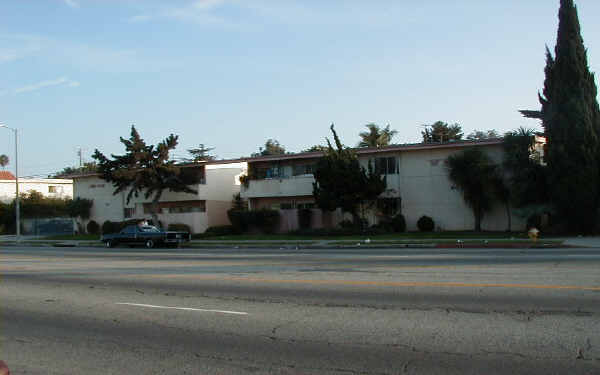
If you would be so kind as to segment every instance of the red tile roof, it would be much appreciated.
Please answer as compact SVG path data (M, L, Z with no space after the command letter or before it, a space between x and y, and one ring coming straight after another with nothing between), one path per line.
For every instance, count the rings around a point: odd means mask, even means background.
M16 180L15 176L10 172L8 171L0 171L0 180Z

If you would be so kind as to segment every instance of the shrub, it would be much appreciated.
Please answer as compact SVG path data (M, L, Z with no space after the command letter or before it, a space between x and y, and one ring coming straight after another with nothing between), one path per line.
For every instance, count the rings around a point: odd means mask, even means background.
M338 224L340 228L344 229L351 230L355 233L360 233L367 229L368 229L369 225L367 220L363 218L359 218L357 223L356 223L352 220L347 219L343 220Z
M528 230L534 227L538 229L540 229L541 228L542 218L540 214L531 214L527 219L526 226Z
M401 214L397 214L392 218L391 222L391 226L394 232L405 232L406 230L406 222L404 216Z
M298 220L299 228L302 229L307 229L311 227L312 211L311 209L305 208L303 209L299 209L297 213L298 215Z
M90 220L87 224L86 228L88 234L98 234L100 228L99 224L95 221L94 220Z
M107 220L102 224L102 228L101 229L103 234L107 234L114 233L118 231L119 231L118 223L115 223L111 221Z
M238 233L235 227L231 225L222 225L218 226L214 226L207 228L205 232L204 233L205 235L220 236L229 235L233 235Z
M167 230L170 231L176 231L192 233L190 226L186 224L180 223L172 223L168 225Z
M228 217L232 226L236 229L237 232L242 233L246 232L248 230L250 213L251 211L235 209L231 209L227 211Z
M431 217L424 215L418 220L417 225L418 229L422 232L428 232L433 231L434 227L435 226L434 221Z
M280 220L280 215L278 210L264 209L254 211L254 224L263 232L268 234L273 233L278 229L278 225Z
M352 220L347 219L343 219L345 220L340 221L338 225L340 228L345 229L352 229L354 228L354 224Z
M265 233L271 233L275 232L278 226L280 218L279 210L263 209L253 211L239 210L232 210L228 210L228 216L232 225L236 230L236 232L241 233L246 232L249 228L254 227Z

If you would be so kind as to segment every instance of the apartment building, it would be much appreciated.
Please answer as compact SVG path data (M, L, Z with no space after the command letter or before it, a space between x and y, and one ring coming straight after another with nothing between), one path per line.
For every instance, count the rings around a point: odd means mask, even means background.
M247 165L244 160L236 159L193 163L182 165L182 168L191 168L198 176L199 183L191 187L198 192L194 194L165 191L160 200L158 218L165 227L169 224L180 223L189 225L193 233L201 233L211 226L230 224L226 212L231 206L233 195L240 192L240 176L246 173ZM93 173L73 176L74 186L74 196L93 200L90 220L94 220L101 225L105 220L120 221L131 219L151 219L151 199L145 199L141 193L139 197L132 197L131 201L127 202L127 191L115 194L112 184L102 180L98 174Z
M451 155L470 147L479 147L497 163L502 161L503 152L501 138L482 141L465 141L442 143L395 145L379 148L360 148L356 149L360 164L366 168L369 162L386 176L387 188L375 206L368 211L367 218L371 225L380 221L384 214L382 206L387 211L400 212L405 216L408 230L417 230L416 223L421 216L426 215L433 218L438 230L472 230L474 226L474 218L471 208L467 206L459 189L449 180L446 159ZM319 152L254 157L247 159L249 174L247 186L242 186L241 193L242 198L247 199L251 209L269 208L280 210L281 216L280 231L290 231L298 228L297 209L308 208L313 210L311 226L316 228L336 226L342 219L350 218L339 210L332 212L323 212L315 207L314 199L312 195L314 179L312 173L318 160L323 154ZM486 214L482 222L482 230L507 230L507 215L503 206L499 204ZM522 218L512 217L512 229L523 229L525 224Z
M33 191L37 192L48 198L73 198L73 180L69 179L59 179L25 178L19 178L19 195ZM14 175L7 171L0 171L0 201L5 202L10 202L16 197L16 179Z

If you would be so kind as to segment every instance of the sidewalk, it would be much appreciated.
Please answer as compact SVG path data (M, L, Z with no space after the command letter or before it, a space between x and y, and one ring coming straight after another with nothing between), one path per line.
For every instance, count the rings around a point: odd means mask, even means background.
M572 237L564 238L560 239L563 240L565 245L576 247L591 247L596 248L600 247L600 236L591 236L587 237L581 236L576 237Z

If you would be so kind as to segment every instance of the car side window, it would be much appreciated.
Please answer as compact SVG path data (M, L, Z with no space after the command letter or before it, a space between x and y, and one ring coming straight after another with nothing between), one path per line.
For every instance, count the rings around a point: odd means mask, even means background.
M125 228L124 227L123 233L128 234L134 234L135 232L135 227L133 226L129 226Z

